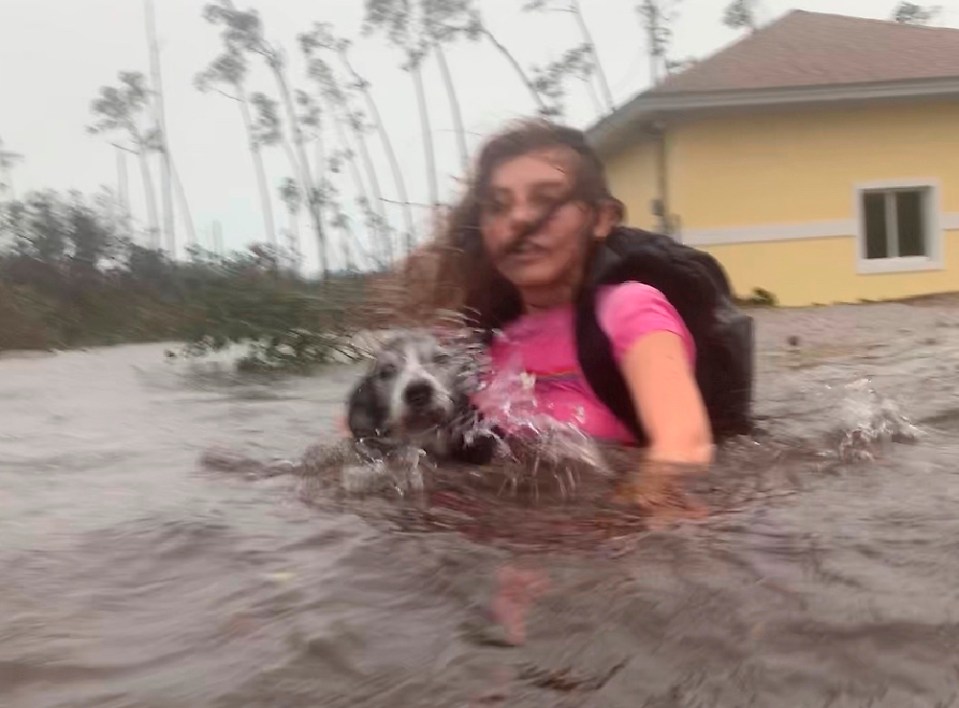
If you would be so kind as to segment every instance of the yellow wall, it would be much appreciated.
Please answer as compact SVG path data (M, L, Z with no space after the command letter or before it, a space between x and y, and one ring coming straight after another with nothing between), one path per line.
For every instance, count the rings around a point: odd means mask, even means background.
M944 258L947 268L941 270L903 273L859 274L855 272L856 255L854 237L840 237L743 244L721 245L700 247L716 256L726 270L738 295L749 295L757 286L773 292L781 305L794 306L892 299L959 290L959 230L944 233Z
M882 180L937 178L941 186L941 212L959 214L959 102L951 101L783 111L706 117L671 125L667 139L670 211L681 218L682 230L796 224L816 221L854 219L854 184ZM730 272L736 291L745 294L758 285L774 292L785 305L893 298L959 288L959 231L944 233L945 271L857 275L855 236L712 246L708 247ZM648 143L632 145L604 157L614 192L626 203L631 224L652 227L648 201L657 194L654 146Z
M624 146L614 155L605 158L605 164L609 181L614 195L625 203L627 211L627 221L634 226L647 229L656 229L657 219L651 213L651 201L658 196L656 160L656 146L650 141L637 141Z

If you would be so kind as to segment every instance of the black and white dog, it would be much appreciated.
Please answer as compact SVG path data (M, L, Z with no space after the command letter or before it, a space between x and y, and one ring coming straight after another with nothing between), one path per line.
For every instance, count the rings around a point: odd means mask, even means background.
M426 331L416 330L393 334L378 348L370 364L347 397L347 423L352 438L335 444L317 444L307 449L301 459L265 463L214 450L203 456L204 466L264 477L293 473L303 478L308 495L324 496L332 485L353 495L393 489L401 493L424 488L419 464L426 461L435 469L450 461L458 482L462 480L460 462L471 467L496 463L471 479L502 488L532 488L538 495L539 485L555 479L564 490L573 490L581 473L607 472L601 453L584 435L559 427L529 438L506 438L498 428L489 429L469 399L478 386L478 351L469 342L447 342Z
M365 446L384 453L401 446L421 449L436 460L449 459L476 464L485 464L494 456L496 436L476 428L477 414L470 401L470 394L476 387L475 362L469 351L458 350L455 345L446 344L429 331L413 330L393 335L379 348L367 370L351 391L348 400L348 426L353 438Z

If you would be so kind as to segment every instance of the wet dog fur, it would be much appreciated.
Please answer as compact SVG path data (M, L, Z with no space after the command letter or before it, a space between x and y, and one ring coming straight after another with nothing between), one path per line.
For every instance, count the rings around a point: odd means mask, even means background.
M469 356L427 331L414 330L394 334L379 347L366 371L352 389L347 400L347 421L352 438L366 448L383 454L401 447L421 449L436 461L448 459L475 464L485 464L492 459L496 442L494 436L476 431L477 412L469 400L475 384Z

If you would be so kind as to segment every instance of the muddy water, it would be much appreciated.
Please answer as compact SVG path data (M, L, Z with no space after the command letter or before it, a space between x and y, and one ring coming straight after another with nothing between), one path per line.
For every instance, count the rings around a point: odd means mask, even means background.
M0 361L0 705L13 707L452 706L959 706L959 310L946 303L927 307L891 305L760 313L758 407L766 434L725 449L703 493L716 511L707 521L650 531L630 527L627 545L566 548L561 544L519 550L459 532L403 528L373 506L306 503L291 477L255 478L205 469L198 460L211 447L259 459L294 456L335 431L343 394L356 372L344 366L310 378L257 379L164 359L162 346L132 346ZM501 624L520 623L525 643L504 642ZM535 521L536 508L513 516Z

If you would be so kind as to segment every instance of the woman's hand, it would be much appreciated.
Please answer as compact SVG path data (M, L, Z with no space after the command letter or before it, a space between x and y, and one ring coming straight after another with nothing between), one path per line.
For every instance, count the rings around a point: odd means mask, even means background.
M644 460L639 467L631 471L619 488L616 495L617 500L625 505L638 506L653 517L653 524L684 519L701 519L708 515L707 507L691 498L684 488L685 479L691 474L702 471L702 466L679 465L648 460Z
M714 447L709 419L692 368L680 337L670 331L650 333L637 341L626 353L623 360L623 371L640 421L649 438L647 460L624 492L641 506L674 512L683 510L699 515L703 510L690 503L681 490L682 479L692 471L706 469L713 459Z

